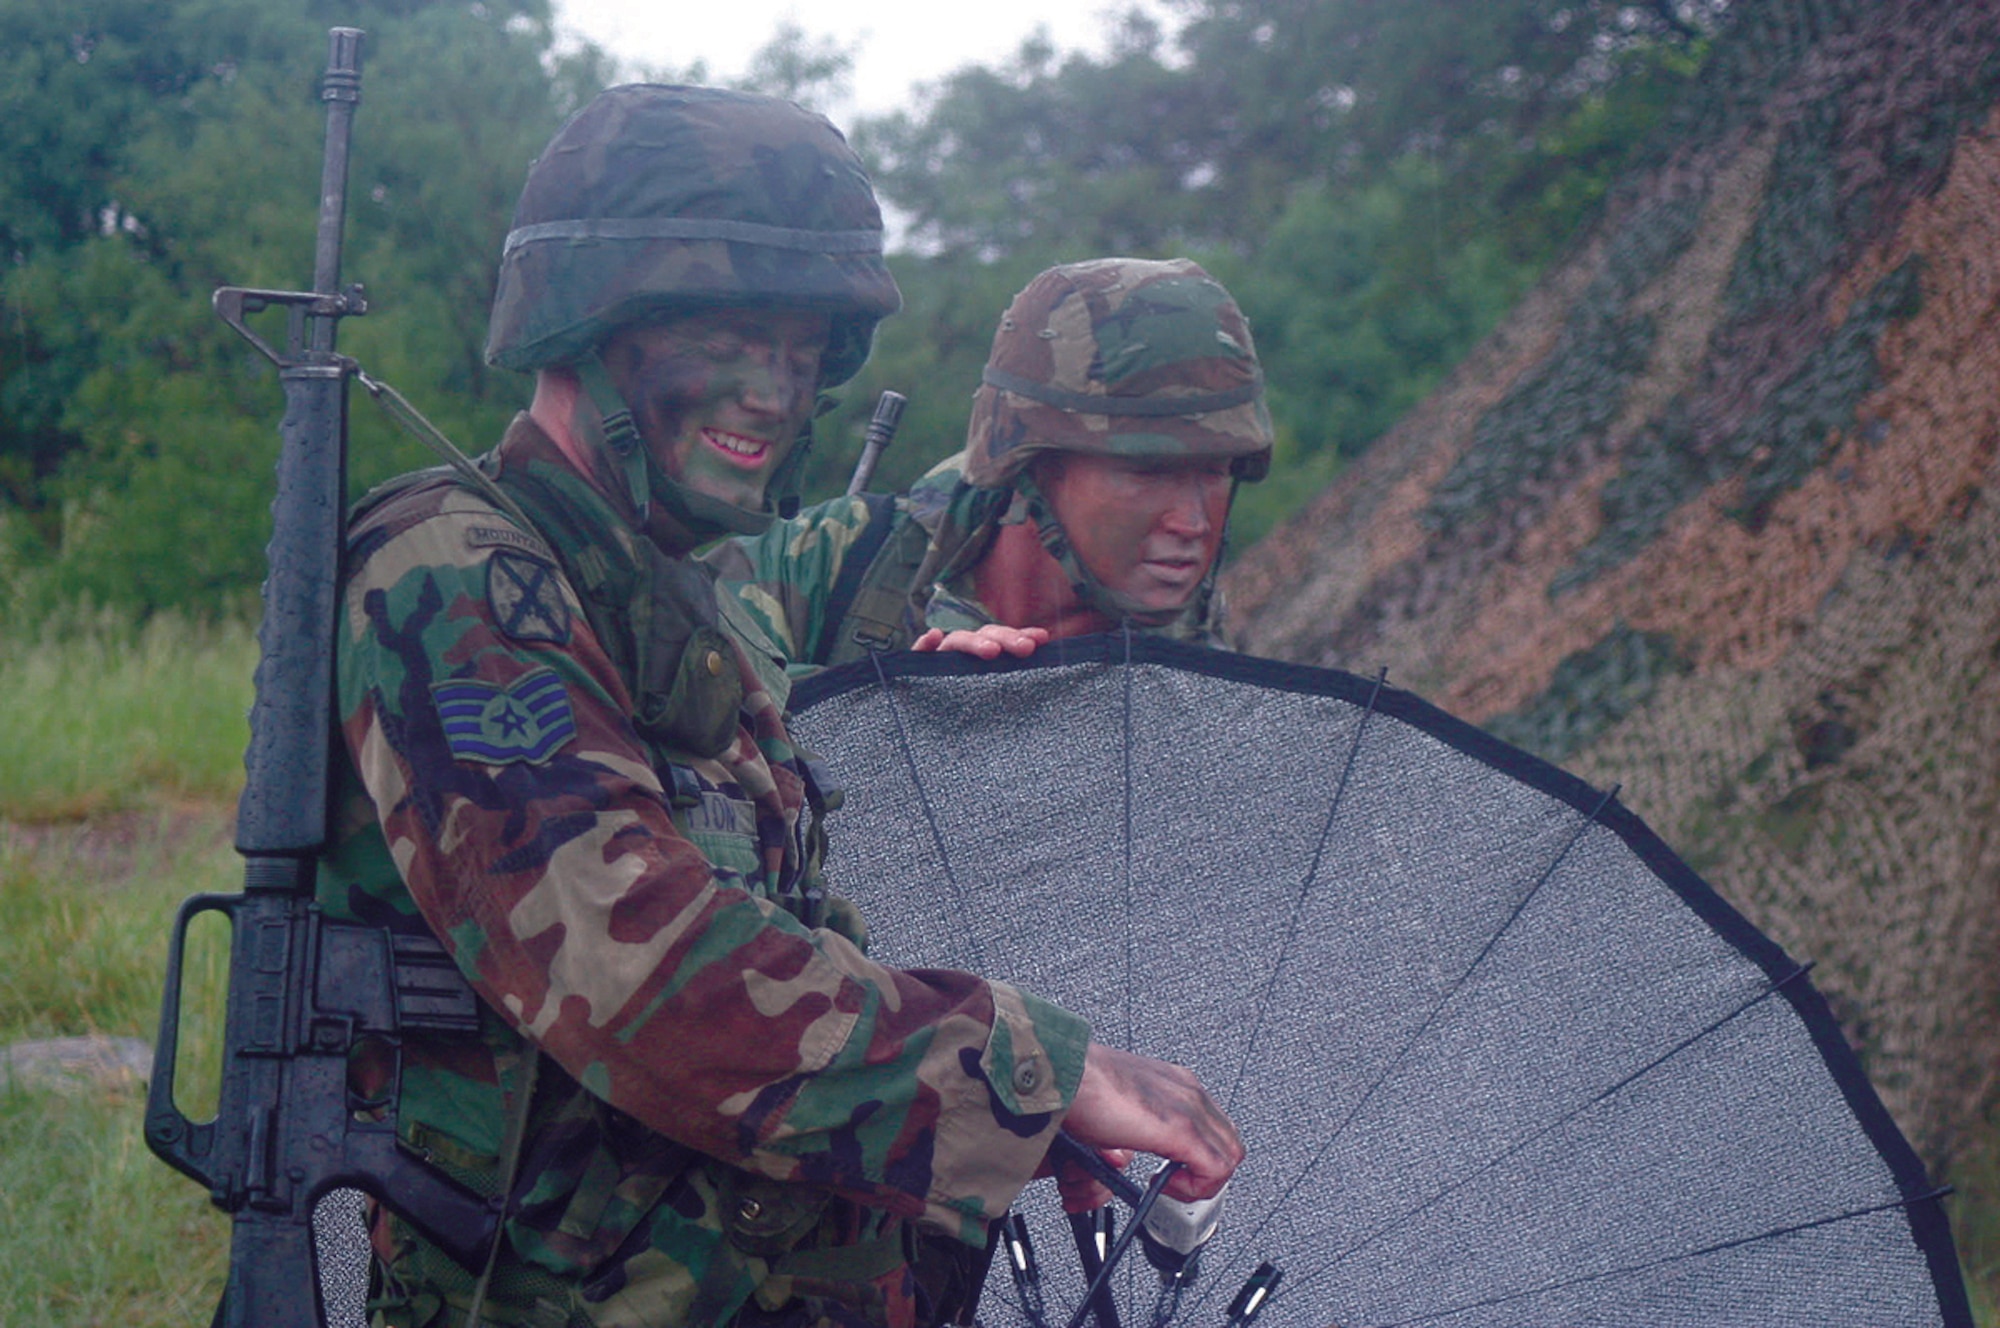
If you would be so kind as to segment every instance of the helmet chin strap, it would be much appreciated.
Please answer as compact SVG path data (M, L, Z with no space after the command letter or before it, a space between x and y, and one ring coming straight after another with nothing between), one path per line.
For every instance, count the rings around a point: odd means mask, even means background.
M581 384L602 417L603 443L623 479L640 527L644 528L651 514L651 500L656 496L668 513L699 541L730 534L758 534L767 529L776 514L767 497L766 510L756 513L678 482L657 463L641 436L629 405L618 390L600 356L594 350L574 364ZM804 447L796 447L794 453L802 464ZM794 466L794 457L788 457L782 468Z
M1068 576L1073 592L1082 603L1116 621L1147 629L1164 627L1192 611L1205 615L1221 559L1219 546L1194 596L1184 605L1167 609L1149 608L1106 586L1093 575L1074 550L1049 501L1035 483L1029 470L1024 469L1013 481L1013 487L1025 500L1028 516L1034 520L1041 544Z
M582 386L600 415L603 441L626 485L628 497L637 515L638 524L644 526L650 514L650 459L630 409L613 382L600 356L593 350L574 365Z

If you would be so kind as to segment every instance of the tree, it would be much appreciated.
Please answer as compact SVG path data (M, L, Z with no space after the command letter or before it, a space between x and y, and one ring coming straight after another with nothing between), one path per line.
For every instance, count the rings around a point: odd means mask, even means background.
M1373 0L1172 0L1181 24L1170 42L1158 23L1136 10L1125 15L1103 62L1076 55L1059 61L1045 39L1030 40L1000 69L969 68L949 77L920 114L903 113L866 125L860 138L878 160L884 191L915 218L915 234L926 246L995 255L1063 236L1097 249L1223 246L1252 251L1301 186L1362 186L1413 153L1433 160L1468 205L1490 201L1515 159L1532 159L1556 144L1548 137L1600 98L1644 94L1662 71L1678 86L1690 69L1650 58L1662 52L1697 51L1726 11L1726 0L1665 0L1649 5L1553 0L1443 0L1389 5Z
M0 507L10 557L49 598L81 594L146 609L175 604L209 610L245 595L259 580L280 397L274 372L208 312L208 292L220 284L300 288L309 281L323 118L316 91L326 43L315 5L264 0L135 0L60 20L13 0L0 8L0 40L23 76L5 95L52 108L33 140L0 134L0 230L15 260L0 288L12 337L0 351ZM490 378L481 353L495 265L523 165L604 72L595 51L547 67L552 36L546 0L471 5L383 0L340 15L371 33L350 184L346 275L369 285L373 310L344 329L343 347L422 404L454 436L484 443L524 399L523 382ZM356 482L405 469L423 455L364 408L354 421Z
M952 74L922 108L859 125L857 136L925 259L909 280L972 283L978 265L1029 274L1048 263L1113 253L1199 257L1237 293L1257 333L1280 431L1278 464L1285 479L1249 499L1249 533L1324 480L1443 377L1568 241L1696 76L1727 0L1660 0L1650 5L1551 0L1170 0L1179 22L1172 38L1141 12L1126 15L1105 58L1058 57L1045 40L1030 40L1005 65ZM894 323L883 331L885 349L911 338L957 342L964 327L933 322L919 331ZM956 317L952 300L912 296L919 317ZM927 383L948 366L942 355L929 357ZM988 332L1005 295L984 312Z
M1279 479L1248 502L1249 533L1331 474L1449 369L1561 246L1697 70L1725 0L1625 4L1551 0L1171 0L1174 22L1127 14L1104 57L1061 56L1039 36L1001 65L953 74L919 110L852 127L910 250L893 257L908 309L882 326L875 358L820 425L807 496L841 488L877 390L906 391L913 403L880 482L905 481L962 440L966 406L1001 308L1044 265L1114 253L1198 257L1236 291L1258 332L1279 427ZM260 571L279 395L271 370L209 314L208 293L218 284L300 287L308 277L322 118L316 95L327 0L95 0L67 15L30 0L0 0L0 247L0 568L38 594L205 608L245 597ZM524 167L560 120L616 72L600 51L553 57L548 0L351 0L339 17L371 32L351 183L346 275L369 285L372 313L345 324L342 347L401 389L471 451L487 445L529 393L527 378L488 370L482 344L498 254ZM783 26L739 83L811 104L840 96L853 64L847 47ZM365 406L353 417L357 484L429 459ZM700 67L653 76L701 79Z

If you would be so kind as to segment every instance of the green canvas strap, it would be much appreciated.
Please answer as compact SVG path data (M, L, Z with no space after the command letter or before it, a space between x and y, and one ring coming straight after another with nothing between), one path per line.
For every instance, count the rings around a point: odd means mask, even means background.
M850 550L827 606L821 634L811 662L833 666L864 657L870 652L905 647L911 639L907 615L913 590L930 548L931 536L922 524L884 498L878 510L875 495L868 495L870 524Z
M853 496L862 504L867 516L867 523L845 553L837 576L823 608L823 640L821 649L814 651L815 656L826 654L825 641L837 642L837 638L826 637L824 629L828 624L838 631L843 625L847 615L891 532L895 518L894 498L889 494L861 493ZM814 657L810 662L825 663L826 659Z
M581 384L599 412L606 444L621 472L639 525L643 527L649 517L651 488L646 451L628 405L613 382L601 358L594 351L574 364Z
M501 1219L472 1294L465 1321L466 1328L479 1328L480 1316L497 1262L500 1249L506 1238L505 1227L538 1076L540 1057L539 1047L528 1042L523 1058L520 1088L510 1103L500 1158Z
M887 1234L851 1244L794 1250L769 1263L772 1276L823 1283L865 1284L893 1271L907 1261L901 1229L897 1227Z

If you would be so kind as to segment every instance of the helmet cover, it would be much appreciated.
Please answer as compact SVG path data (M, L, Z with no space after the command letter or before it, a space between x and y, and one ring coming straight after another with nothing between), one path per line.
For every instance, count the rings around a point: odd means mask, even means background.
M1010 486L1038 453L1061 452L1130 457L1228 457L1241 478L1258 480L1268 471L1273 434L1248 321L1226 290L1193 261L1107 258L1053 267L1038 275L1016 296L1002 318L972 407L967 443L965 479L981 488Z
M768 303L828 311L833 326L821 370L821 387L847 381L865 361L876 322L900 308L900 295L883 259L881 213L859 159L830 121L780 98L720 89L634 83L606 90L568 120L529 169L503 255L485 354L490 364L525 370L575 362L623 325L719 303Z

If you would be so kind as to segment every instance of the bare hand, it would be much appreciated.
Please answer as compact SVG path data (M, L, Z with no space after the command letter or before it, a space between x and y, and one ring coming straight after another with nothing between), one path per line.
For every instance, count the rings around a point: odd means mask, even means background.
M1184 1169L1167 1182L1165 1194L1185 1202L1214 1196L1244 1157L1244 1148L1234 1126L1188 1069L1093 1042L1088 1047L1083 1077L1063 1127L1079 1142L1103 1150L1114 1165L1123 1165L1118 1152L1144 1151L1184 1163ZM1059 1177L1066 1209L1095 1206L1084 1198L1107 1201L1109 1196L1095 1181Z
M1027 657L1050 639L1049 630L1039 627L1015 628L998 624L987 624L975 630L954 630L948 633L938 628L929 629L913 642L911 649L920 652L952 652L973 654L983 659L995 659L1003 652L1019 657Z

